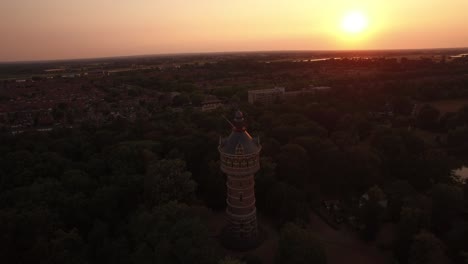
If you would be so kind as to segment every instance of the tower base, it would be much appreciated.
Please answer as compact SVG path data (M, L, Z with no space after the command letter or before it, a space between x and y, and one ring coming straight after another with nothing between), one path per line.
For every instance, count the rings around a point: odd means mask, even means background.
M242 251L247 251L252 250L256 248L261 245L265 238L265 232L262 228L258 227L257 231L255 236L247 237L240 237L238 233L233 231L231 226L228 225L223 228L219 238L222 245L224 247L231 250Z

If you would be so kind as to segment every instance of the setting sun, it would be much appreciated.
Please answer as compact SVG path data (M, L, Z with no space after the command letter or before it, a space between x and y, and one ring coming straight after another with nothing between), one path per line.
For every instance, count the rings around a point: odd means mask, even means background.
M354 11L356 12L351 12L346 14L343 19L341 24L343 31L344 31L348 33L354 34L363 32L368 26L368 20L366 16L363 13Z
M242 1L222 0L215 1L203 0L137 0L127 1L97 0L66 1L50 0L0 0L0 33L3 38L0 42L0 61L42 60L55 59L120 56L146 54L186 53L271 50L409 49L442 47L468 47L468 33L466 20L467 0L452 0L448 1L434 0L340 0L318 1L303 0L283 1L261 0Z

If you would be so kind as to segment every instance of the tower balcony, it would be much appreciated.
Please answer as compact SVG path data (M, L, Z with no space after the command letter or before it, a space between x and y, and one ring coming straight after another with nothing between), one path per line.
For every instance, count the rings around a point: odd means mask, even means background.
M238 176L252 175L256 173L260 168L260 164L258 162L252 166L244 167L233 167L229 165L221 163L221 170L225 173L229 175Z
M225 173L229 175L241 176L244 175L255 174L260 168L260 164L258 156L259 155L243 156L222 155L221 156L221 170Z
M256 207L253 207L253 210L247 214L236 214L230 211L229 208L226 208L226 212L227 216L231 219L235 219L239 221L246 221L256 219Z

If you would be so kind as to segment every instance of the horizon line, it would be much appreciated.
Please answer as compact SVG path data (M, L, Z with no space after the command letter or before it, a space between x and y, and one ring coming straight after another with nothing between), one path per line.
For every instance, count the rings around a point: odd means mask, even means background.
M289 53L312 52L373 52L398 51L402 51L447 50L461 50L468 49L468 46L464 47L449 47L427 48L394 48L372 49L327 49L305 50L300 49L294 50L249 50L227 51L220 51L186 52L161 53L145 54L123 55L114 55L98 57L67 58L50 59L16 60L11 60L0 61L0 65L16 64L41 63L73 62L78 61L86 61L114 59L125 59L149 57L157 57L180 56L214 55L232 54L253 53Z

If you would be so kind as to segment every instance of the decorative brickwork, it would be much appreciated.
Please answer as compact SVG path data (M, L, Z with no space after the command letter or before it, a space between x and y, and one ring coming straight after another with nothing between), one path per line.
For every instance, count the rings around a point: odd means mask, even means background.
M247 132L244 126L243 113L237 112L234 121L232 133L229 137L220 140L218 149L220 153L221 165L221 169L227 176L227 197L226 201L227 205L226 212L228 223L224 231L224 236L233 243L239 243L239 247L243 247L243 245L256 245L258 240L259 233L257 223L255 200L255 192L254 188L255 184L254 175L260 168L259 159L259 154L261 150L259 140L251 137Z

